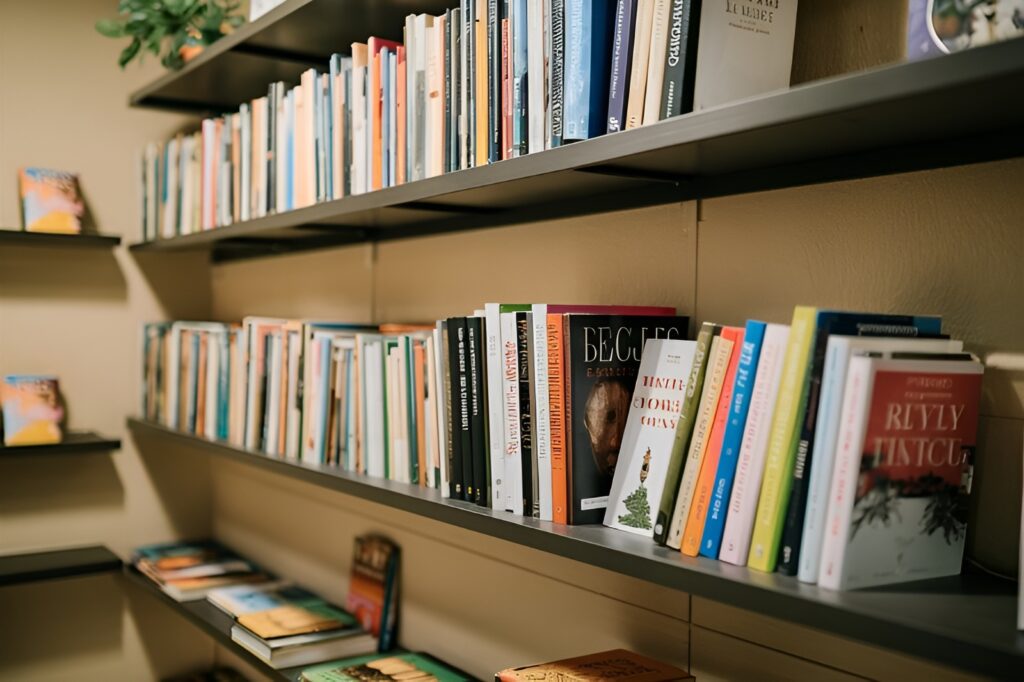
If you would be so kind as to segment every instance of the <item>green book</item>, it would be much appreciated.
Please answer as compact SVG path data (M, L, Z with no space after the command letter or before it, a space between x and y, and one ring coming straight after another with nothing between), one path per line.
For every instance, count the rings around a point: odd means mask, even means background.
M688 377L685 395L676 431L663 490L654 527L654 541L661 545L666 544L670 524L692 431L696 417L708 362L709 351L713 338L720 333L721 327L711 322L705 322L698 333L692 366Z
M799 426L806 408L809 368L815 332L817 308L798 306L794 310L790 334L783 365L781 380L768 443L764 470L748 558L748 567L771 573L775 569L786 507L788 501L796 452L801 434Z
M433 678L439 682L461 682L473 679L461 672L426 654L418 653L391 653L366 655L317 665L303 670L300 677L301 682L341 682L371 680L412 680Z

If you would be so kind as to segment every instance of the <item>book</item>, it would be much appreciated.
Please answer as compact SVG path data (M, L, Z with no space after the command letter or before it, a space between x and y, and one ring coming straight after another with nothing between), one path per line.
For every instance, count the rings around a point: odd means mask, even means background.
M629 79L633 54L632 50L638 0L617 0L615 12L609 83L607 133L616 132L625 128L627 93L630 85Z
M449 460L450 496L455 499L472 500L472 442L469 409L469 380L465 318L449 318L447 322L448 355L450 366L450 400L452 445L451 449L452 455Z
M536 482L537 474L534 458L532 417L533 418L531 389L532 385L530 351L530 327L529 312L515 312L516 358L519 404L519 429L520 459L522 483L522 507L524 516L539 516L539 501L536 495Z
M179 602L203 599L212 590L231 585L265 583L271 581L272 577L261 571L253 564L219 543L209 540L199 540L155 544L139 547L133 553L132 564L142 574L152 581L167 595Z
M395 645L398 623L399 573L400 550L396 544L379 535L365 535L355 539L346 608L355 618L363 629L377 637L380 651L388 651Z
M671 0L670 14L661 99L661 110L659 118L663 120L691 111L693 104L693 95L701 5L700 0Z
M361 682L367 680L419 680L423 682L434 679L438 682L467 682L473 678L425 653L392 653L385 655L378 654L354 657L315 666L303 670L299 679L303 682Z
M5 375L0 384L0 410L3 418L1 422L5 446L21 446L59 443L62 439L62 423L64 415L57 378L53 376L29 375Z
M983 366L968 354L939 355L894 353L891 359L862 356L851 358L846 378L836 461L832 479L818 584L828 589L852 589L960 574L967 526L967 505L972 479Z
M833 335L828 338L816 421L812 460L814 464L810 471L800 551L798 576L801 581L813 583L817 580L828 495L833 469L844 385L850 359L853 354L876 353L881 357L888 357L894 352L921 352L952 353L961 351L963 345L960 341L943 339L884 337L862 337Z
M468 402L472 449L472 501L481 506L491 506L489 465L490 467L489 438L487 419L485 354L483 334L483 318L478 316L466 317L466 351L468 367L467 377L470 397Z
M657 682L695 679L686 671L623 649L618 649L546 663L506 669L495 674L495 682L521 682L542 680L551 681L581 681L596 682L600 681Z
M770 4L745 1L724 3L711 2L704 4L701 11L694 86L693 110L702 110L733 101L789 87L797 13L797 0L782 0Z
M642 118L642 124L647 125L658 121L660 116L663 84L668 41L669 24L671 20L671 5L674 0L654 0L652 15L652 26L650 32L649 54L647 61L646 89L644 99Z
M545 149L545 93L547 81L545 47L549 18L547 11L548 0L536 1L527 3L527 86L526 110L528 119L525 125L527 136L526 152L535 153Z
M680 481L665 543L669 548L680 549L683 534L693 500L697 481L708 447L723 388L737 339L736 328L723 327L713 339L709 353L708 367Z
M944 55L1024 35L1024 23L1021 19L1021 4L1013 0L991 0L984 2L953 3L930 0L907 0L907 20L906 59L913 60Z
M647 79L655 5L655 0L637 0L636 16L632 42L632 55L627 85L628 91L624 124L625 130L638 127L643 124L644 106L646 97Z
M721 448L699 548L699 554L717 560L740 449L750 407L751 395L759 364L761 350L767 323L749 319L745 326L742 344L739 352L731 403L728 412L726 429L724 433Z
M697 336L693 362L687 381L686 390L677 427L673 439L673 445L653 530L653 537L656 543L664 545L667 538L679 486L703 387L713 337L720 333L720 327L714 323L704 322Z
M660 500L675 434L696 349L696 341L650 339L645 345L623 437L619 461L616 466L603 525L652 537L656 513L650 500Z
M35 167L20 168L18 173L23 229L29 232L76 234L81 232L81 222L84 212L84 204L80 196L78 176L72 173Z
M289 602L290 600L307 598L312 596L306 591L279 581L271 581L254 585L236 585L214 589L207 593L206 600L234 619L243 614L254 613L275 608Z
M563 141L584 140L603 134L607 129L607 114L610 60L613 23L612 19L613 7L611 0L565 0L565 23L564 27L565 43L563 134Z
M549 132L547 148L559 147L562 143L564 128L564 90L565 68L565 0L550 0L550 42L548 66L547 128Z
M377 643L373 636L359 628L352 617L344 611L315 597L265 611L241 615L231 629L232 640L275 669L304 665L329 659L368 653L375 650Z
M688 328L688 318L684 316L637 316L568 314L564 317L566 454L568 522L572 524L599 523L603 520L641 357L643 346L648 338L685 339Z

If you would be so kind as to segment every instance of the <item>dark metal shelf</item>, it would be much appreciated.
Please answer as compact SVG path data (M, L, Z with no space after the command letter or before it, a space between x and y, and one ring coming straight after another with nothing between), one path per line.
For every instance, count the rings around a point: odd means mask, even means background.
M778 92L545 151L189 235L132 245L134 251L211 249L215 261L511 224L701 198L1024 156L1024 139L1017 133L1024 116L1024 98L1017 97L1024 74L1024 38L929 60L898 64L801 85ZM308 4L311 12L330 3Z
M119 571L122 565L121 560L105 546L93 546L0 556L0 586L16 585L53 579L84 576Z
M91 234L68 234L29 232L23 230L0 228L0 246L22 246L68 248L111 249L120 244L121 236L115 236Z
M185 602L178 602L164 593L158 586L131 566L125 565L123 571L126 581L162 602L247 663L272 679L279 680L298 680L302 670L313 664L276 670L243 647L233 641L231 636L232 618L205 599Z
M984 675L1012 677L1024 669L1024 633L1016 632L1017 585L980 574L868 590L836 592L800 583L793 577L763 573L704 558L692 558L656 545L648 539L601 526L566 526L517 516L443 498L439 491L351 474L331 467L295 463L181 433L147 421L129 418L128 424L138 434L156 437L203 452L486 535L760 613Z
M0 443L0 457L23 456L32 456L56 454L74 454L104 452L108 452L120 449L121 440L105 438L93 432L71 432L65 434L62 442L54 444L7 446Z
M288 0L253 22L248 23L210 46L180 69L166 74L131 94L129 102L132 106L196 112L206 114L235 109L243 102L265 95L269 84L278 80L296 84L302 72L312 66L326 70L330 55L337 52L348 53L353 42L365 42L370 35L401 41L406 15L412 12L443 13L451 4L450 0L324 0Z

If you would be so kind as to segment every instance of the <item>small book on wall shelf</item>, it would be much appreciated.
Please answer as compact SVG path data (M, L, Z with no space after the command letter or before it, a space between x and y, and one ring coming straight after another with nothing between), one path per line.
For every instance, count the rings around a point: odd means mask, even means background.
M19 190L24 230L30 232L67 234L81 234L81 220L84 213L84 204L79 193L78 176L69 172L33 167L19 169Z

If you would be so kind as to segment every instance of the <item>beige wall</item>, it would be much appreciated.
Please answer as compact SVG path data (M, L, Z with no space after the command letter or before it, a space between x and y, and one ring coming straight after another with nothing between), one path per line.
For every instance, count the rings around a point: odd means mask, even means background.
M43 252L0 252L0 371L54 371L63 379L75 425L118 434L138 403L138 325L144 318L209 316L229 320L252 314L382 321L425 320L470 310L491 299L669 304L698 320L738 323L750 315L785 322L794 303L936 312L978 353L1024 354L1024 283L1021 278L1024 160L939 171L762 193L632 211L206 267L192 258ZM483 678L506 666L622 645L690 667L702 679L953 679L957 673L832 636L644 583L235 464L211 461L185 447L170 451L156 439L96 458L0 463L0 551L11 551L74 542L102 541L123 553L135 544L209 530L238 549L336 600L344 598L353 535L368 530L386 531L403 546L403 645L431 651ZM28 163L78 170L97 222L105 232L137 235L134 152L143 141L165 135L181 124L177 117L126 109L126 94L153 72L116 72L117 45L96 37L88 26L113 3L64 1L59 3L0 3L0 224L17 220L13 169ZM141 679L214 659L210 641L148 598L94 579L0 591L0 607L54 614L65 603L77 628L57 631L67 653L56 661L37 645L38 622L17 640L24 652L10 663L0 656L0 678L59 679L74 665L88 678ZM971 554L996 570L1015 571L1020 495L1024 377L1005 370L988 372ZM900 53L902 2L859 0L847 3L803 3L793 79L804 80L892 60ZM54 49L39 51L39 26L45 26ZM221 649L215 658L245 667ZM0 642L12 635L4 619Z

